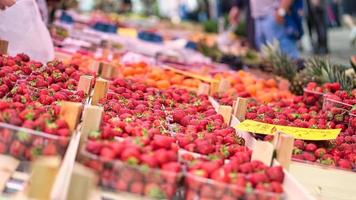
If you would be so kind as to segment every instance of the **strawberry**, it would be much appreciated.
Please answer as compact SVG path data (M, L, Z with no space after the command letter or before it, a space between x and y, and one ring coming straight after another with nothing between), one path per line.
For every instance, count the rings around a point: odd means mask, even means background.
M304 159L311 162L315 162L316 160L316 156L315 158L314 154L306 152L303 152Z
M352 167L351 163L347 160L345 159L340 159L337 163L338 166L345 169L351 169Z
M100 157L107 160L112 160L116 156L114 151L111 148L107 147L103 147L100 152Z
M271 167L267 169L265 173L266 173L267 176L270 181L276 181L282 183L283 183L284 178L284 174L283 169L281 166L273 166L275 167Z
M18 158L18 157L22 157L21 156L24 152L26 148L25 147L22 143L17 140L15 140L11 143L10 148L9 150L11 155Z
M283 193L283 191L284 191L282 186L280 182L276 182L274 181L270 183L272 188L272 191L276 193Z
M152 144L156 149L161 148L169 149L174 141L174 138L168 136L162 135L154 135L153 141Z
M305 147L305 151L312 152L314 152L317 148L317 146L315 144L311 143L307 144Z
M304 150L305 146L305 142L302 140L296 139L294 142L294 146L301 150Z
M137 194L142 194L143 192L144 187L142 182L137 181L132 183L131 182L130 191L131 192Z
M249 174L247 178L253 185L257 185L259 183L263 183L268 181L268 178L266 174L264 173L258 173L260 172L257 173Z
M0 154L2 154L6 153L7 149L6 143L5 145L3 142L0 142Z
M57 147L56 145L52 143L48 143L47 146L46 144L42 151L43 155L57 155L58 153Z
M326 149L324 148L319 148L315 150L314 155L318 158L319 158L323 157L326 153Z
M141 159L142 163L147 165L152 168L154 168L158 166L159 164L155 156L153 155L155 154L143 154L141 157Z

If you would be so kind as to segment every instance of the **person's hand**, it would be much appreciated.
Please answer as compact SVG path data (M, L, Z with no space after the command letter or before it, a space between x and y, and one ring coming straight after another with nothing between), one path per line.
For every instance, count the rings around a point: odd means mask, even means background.
M229 21L231 25L237 25L239 21L239 9L235 6L233 7L232 7L229 13Z
M0 9L3 10L7 8L8 7L10 7L15 4L15 0L0 0Z

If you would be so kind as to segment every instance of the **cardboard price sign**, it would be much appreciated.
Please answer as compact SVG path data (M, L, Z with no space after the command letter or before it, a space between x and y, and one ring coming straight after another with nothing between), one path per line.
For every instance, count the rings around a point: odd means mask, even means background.
M341 129L318 129L302 128L286 126L282 126L264 123L251 120L245 120L236 126L235 128L239 130L255 133L269 135L273 135L276 131L280 131L284 133L292 136L296 139L311 140L330 140L334 139L338 136L341 131Z

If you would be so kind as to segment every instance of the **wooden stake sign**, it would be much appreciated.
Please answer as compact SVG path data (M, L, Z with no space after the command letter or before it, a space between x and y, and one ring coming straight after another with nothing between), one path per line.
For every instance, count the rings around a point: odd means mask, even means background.
M103 108L98 106L86 106L83 113L82 126L81 131L83 140L84 138L85 140L90 132L99 130L100 125L103 111Z
M209 92L210 88L209 84L204 83L200 83L197 92L198 95L203 95L201 94L205 95L209 95Z
M220 80L218 88L218 93L220 94L224 94L229 89L231 84L229 80L227 79L224 79Z
M116 70L114 66L108 63L100 63L101 72L100 76L105 79L109 79L113 78L113 77L115 74L115 70Z
M266 165L269 166L271 166L273 157L274 149L273 145L269 142L261 141L256 141L255 145L254 146L252 155L251 160L258 160L262 162Z
M0 191L3 191L5 187L7 182L11 177L13 173L14 173L20 162L14 158L10 156L0 154Z
M57 174L60 167L60 158L58 157L43 157L39 158L33 163L32 168L31 178L30 179L27 196L31 199L50 199L50 195L52 188L54 182Z
M217 80L215 80L211 82L210 87L210 95L212 96L217 93L218 93L219 89L220 82Z
M279 131L278 131L274 134L274 138L273 142L276 150L277 160L286 170L288 170L291 162L291 159L293 150L294 142L294 138L291 136L283 133Z
M0 54L7 54L8 50L8 48L9 42L5 40L0 40Z
M100 67L100 62L96 60L92 60L92 62L90 66L89 67L89 71L94 72L98 74L100 74L101 70Z
M90 199L92 192L96 191L96 186L97 178L94 172L90 169L84 166L77 163L74 166L68 192L68 197L64 200L86 200Z
M248 99L239 97L237 97L237 99L234 104L233 107L233 115L237 117L237 119L241 122L245 120L245 117L247 109Z
M79 91L81 90L85 92L86 95L90 95L91 87L92 89L92 84L93 76L84 75L80 76L80 77L77 89Z
M230 122L232 114L232 107L230 106L226 106L220 105L218 109L218 113L222 115L224 119L224 123L227 123L225 124L230 125Z
M75 130L79 122L82 111L82 107L83 107L82 103L70 102L63 102L61 103L60 118L66 121L68 125L70 130L73 131Z
M96 81L94 88L94 90L91 104L93 105L97 105L97 104L101 98L105 97L106 94L108 90L109 86L109 82L107 80L100 78L99 77Z

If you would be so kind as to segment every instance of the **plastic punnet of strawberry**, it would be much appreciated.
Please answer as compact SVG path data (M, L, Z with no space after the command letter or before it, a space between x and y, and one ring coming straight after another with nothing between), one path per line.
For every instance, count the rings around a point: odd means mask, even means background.
M80 158L81 162L99 172L101 178L100 181L101 185L107 188L134 193L140 195L158 199L162 199L166 198L171 199L175 196L178 188L180 179L182 178L181 165L178 161L178 148L174 142L174 138L167 136L154 135L156 136L151 140L147 138L126 138L121 142L111 141L87 140L85 149L82 150Z
M246 199L250 198L265 199L283 199L283 183L284 175L282 167L268 167L258 161L245 161L236 157L233 158L227 163L220 159L216 160L196 159L187 163L187 173L185 177L186 199L204 198L213 199Z
M12 156L23 161L30 161L34 159L39 156L51 156L58 155L63 157L67 147L69 143L69 138L52 135L37 131L12 125L5 123L0 122L0 154L7 154Z

